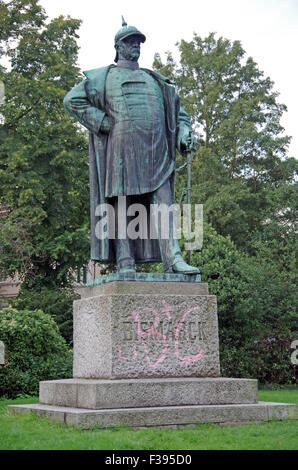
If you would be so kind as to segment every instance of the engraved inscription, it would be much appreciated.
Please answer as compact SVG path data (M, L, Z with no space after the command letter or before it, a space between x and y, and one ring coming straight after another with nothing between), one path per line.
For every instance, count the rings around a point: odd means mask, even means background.
M185 320L180 329L180 342L191 341L189 342L194 342L198 340L203 341L207 341L206 326L206 322L199 320L193 319L190 321ZM175 340L175 333L178 327L179 321L174 322L173 320L161 320L155 331L166 337L167 341L171 342ZM132 320L130 321L126 321L120 322L118 326L122 334L122 342L133 342L139 337L135 326L135 322ZM151 329L153 325L153 321L141 321L141 328L143 332Z
M200 342L207 340L206 327L206 323L198 317L199 307L196 306L184 312L179 320L172 320L172 312L174 307L170 306L163 300L163 307L160 312L152 308L145 307L131 313L133 319L120 322L117 326L121 328L122 336L122 344L117 346L118 352L118 358L123 361L135 360L137 357L137 350L136 346L137 342L142 345L148 367L153 370L156 368L166 359L167 355L172 354L181 362L187 364L195 362L199 360L205 355L205 350L201 349ZM133 349L133 354L124 354L125 346L128 343L132 343ZM174 351L168 351L169 344L174 344Z

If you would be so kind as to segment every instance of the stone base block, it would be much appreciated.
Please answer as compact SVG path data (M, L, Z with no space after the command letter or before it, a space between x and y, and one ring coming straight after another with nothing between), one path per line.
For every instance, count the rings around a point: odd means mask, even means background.
M192 405L249 404L257 404L257 381L250 379L218 378L167 378L161 379L98 380L82 379L71 379L40 382L39 400L41 404L78 408L93 409L132 408Z
M216 296L208 295L208 285L198 283L167 282L112 282L101 286L87 287L82 293L82 299L74 302L74 355L73 378L117 379L163 377L220 377L217 310Z
M99 427L105 428L119 426L139 427L160 426L170 427L175 426L188 425L200 423L215 423L223 425L234 424L243 424L257 422L263 422L273 420L298 419L297 406L293 404L287 404L264 402L260 402L256 404L220 405L210 405L167 407L136 408L97 410L82 409L38 404L30 405L12 405L8 406L8 411L21 413L26 412L32 412L41 416L46 416L53 421L58 421L67 425L72 425L84 429Z

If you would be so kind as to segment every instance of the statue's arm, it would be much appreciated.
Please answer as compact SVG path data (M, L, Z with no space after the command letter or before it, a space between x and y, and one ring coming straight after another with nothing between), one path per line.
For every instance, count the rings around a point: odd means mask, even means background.
M84 80L67 93L63 101L65 107L69 113L91 132L97 135L101 132L108 132L108 120L106 114L100 109L92 104L89 99L86 92L86 86L87 80Z

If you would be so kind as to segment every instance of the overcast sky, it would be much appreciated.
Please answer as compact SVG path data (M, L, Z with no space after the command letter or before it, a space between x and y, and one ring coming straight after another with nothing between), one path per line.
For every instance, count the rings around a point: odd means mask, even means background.
M63 14L82 19L83 23L79 31L80 38L78 42L80 47L79 64L83 71L113 63L115 54L114 45L114 36L121 27L121 15L123 15L127 23L136 27L147 36L147 40L141 47L140 66L151 68L155 52L160 52L163 58L166 50L175 51L175 43L181 39L192 40L194 32L204 37L212 32L231 40L240 40L247 54L255 60L261 70L275 82L274 90L280 93L279 101L287 105L288 111L281 120L287 134L293 137L288 155L298 157L298 138L297 121L298 99L298 65L297 56L298 34L298 0L144 0L40 0L50 18Z

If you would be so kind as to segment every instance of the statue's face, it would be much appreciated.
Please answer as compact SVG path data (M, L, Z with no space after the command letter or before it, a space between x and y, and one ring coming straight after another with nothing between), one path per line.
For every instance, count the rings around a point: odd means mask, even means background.
M132 35L119 42L118 47L117 45L118 54L120 59L124 59L132 61L138 61L138 60L140 56L140 46L141 40L140 42L139 36L135 35L137 36Z

